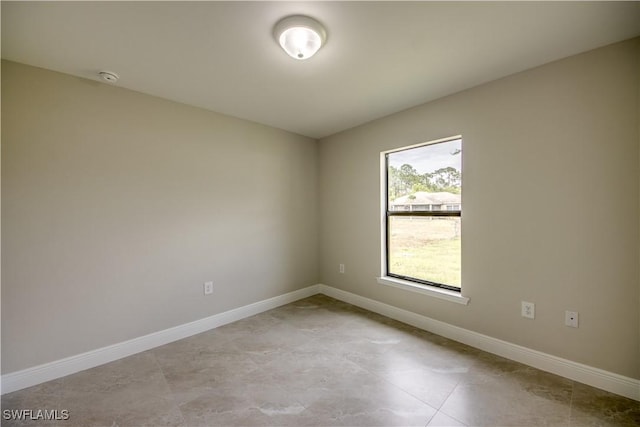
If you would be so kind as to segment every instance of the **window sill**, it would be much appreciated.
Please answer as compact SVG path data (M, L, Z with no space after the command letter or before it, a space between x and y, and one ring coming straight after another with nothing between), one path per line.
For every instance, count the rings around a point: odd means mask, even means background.
M412 282L385 276L377 278L377 282L382 285L392 286L401 289L426 295L440 299L465 305L469 304L469 298L463 296L457 292L449 290L417 284Z

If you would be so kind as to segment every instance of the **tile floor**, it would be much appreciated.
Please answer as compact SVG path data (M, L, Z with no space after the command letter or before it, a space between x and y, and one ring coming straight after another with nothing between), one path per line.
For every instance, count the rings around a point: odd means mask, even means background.
M318 295L183 340L60 379L2 396L2 409L68 410L69 420L17 422L2 420L2 425L115 426L306 426L640 426L640 402L624 398L498 357L323 296Z

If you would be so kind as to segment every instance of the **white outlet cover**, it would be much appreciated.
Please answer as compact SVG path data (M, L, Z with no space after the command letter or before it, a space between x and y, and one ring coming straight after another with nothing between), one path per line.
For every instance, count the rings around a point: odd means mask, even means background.
M522 317L533 319L535 318L535 304L531 302L522 301L522 305L521 312Z
M576 312L570 311L566 311L565 314L565 325L571 327L578 328L578 313Z
M213 292L213 282L211 281L204 283L204 293L205 295L212 294Z

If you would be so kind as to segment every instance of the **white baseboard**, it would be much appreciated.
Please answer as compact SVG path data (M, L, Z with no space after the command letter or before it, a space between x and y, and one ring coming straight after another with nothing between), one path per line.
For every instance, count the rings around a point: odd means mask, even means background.
M455 326L371 299L322 284L318 286L320 293L436 334L506 358L601 389L636 400L640 400L640 380L635 379L603 370L544 353Z
M1 377L1 393L5 394L88 369L172 342L278 307L319 293L319 285L313 285L308 287L241 307L188 323L112 345L19 371L6 374Z
M452 325L371 299L322 284L318 284L221 313L202 319L105 347L23 370L3 375L0 382L1 393L5 394L65 376L110 362L209 330L316 294L320 293L419 328L512 360L623 396L640 401L640 380L627 377L537 351Z

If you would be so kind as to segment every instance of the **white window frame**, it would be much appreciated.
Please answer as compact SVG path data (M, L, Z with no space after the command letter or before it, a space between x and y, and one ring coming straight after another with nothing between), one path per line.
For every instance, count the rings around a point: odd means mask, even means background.
M387 196L387 167L386 154L395 152L458 139L462 139L461 135L453 136L393 149L381 152L380 157L380 234L381 242L380 275L377 279L377 283L383 285L401 289L406 291L413 292L448 301L465 305L469 303L470 299L462 295L462 290L456 291L422 284L389 276L387 274Z

